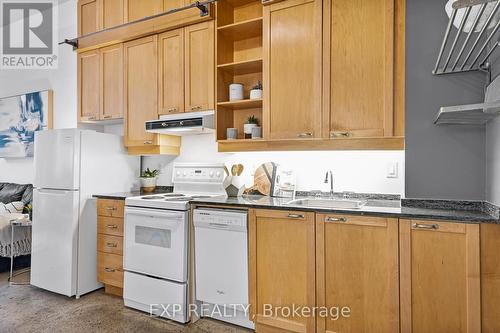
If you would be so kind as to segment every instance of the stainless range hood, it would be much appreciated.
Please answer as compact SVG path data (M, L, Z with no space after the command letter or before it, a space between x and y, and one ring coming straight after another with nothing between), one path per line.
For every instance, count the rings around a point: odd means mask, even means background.
M162 115L159 120L146 121L145 126L146 132L161 134L178 135L176 136L191 135L213 133L215 132L215 113L212 109L208 111L182 113L170 115Z

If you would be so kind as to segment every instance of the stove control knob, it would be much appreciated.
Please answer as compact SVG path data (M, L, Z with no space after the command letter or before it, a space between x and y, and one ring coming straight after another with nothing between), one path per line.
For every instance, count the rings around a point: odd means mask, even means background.
M220 171L217 171L216 173L216 177L219 178L221 175Z
M209 176L212 177L214 176L214 172L212 171L210 171Z
M178 170L176 173L177 176L180 176L181 174L180 170L179 172Z
M184 171L183 174L183 176L187 176L187 172Z

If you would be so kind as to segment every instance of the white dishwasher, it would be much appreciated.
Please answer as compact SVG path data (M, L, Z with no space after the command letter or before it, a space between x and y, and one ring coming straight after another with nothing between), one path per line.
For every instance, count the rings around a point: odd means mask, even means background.
M196 300L202 303L200 315L210 317L253 329L255 325L248 319L248 269L247 212L239 210L211 209L194 209L193 220L195 231L195 250Z

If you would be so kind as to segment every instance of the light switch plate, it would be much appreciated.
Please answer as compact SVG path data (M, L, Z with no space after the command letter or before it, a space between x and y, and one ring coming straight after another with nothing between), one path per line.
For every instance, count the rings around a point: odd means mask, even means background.
M396 162L390 162L392 163L388 163L387 168L386 178L398 178L398 163Z

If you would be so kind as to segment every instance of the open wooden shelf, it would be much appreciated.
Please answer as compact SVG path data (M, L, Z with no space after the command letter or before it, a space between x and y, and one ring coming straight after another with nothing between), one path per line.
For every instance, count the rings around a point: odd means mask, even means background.
M262 99L245 99L243 100L221 102L217 103L217 106L235 110L242 109L261 108L262 106Z
M405 146L405 142L404 137L380 137L378 138L370 137L364 138L352 138L330 139L323 138L313 139L276 139L272 140L268 139L252 139L218 140L218 152L224 152L266 151L306 151L314 150L318 151L335 150L404 150Z
M218 32L222 33L225 37L235 41L240 40L257 37L261 37L263 29L263 17L259 17L227 25L222 26L217 28Z
M246 74L262 72L263 60L261 59L253 59L251 60L241 61L229 63L221 64L217 66L217 68L228 72L234 75L242 75Z

